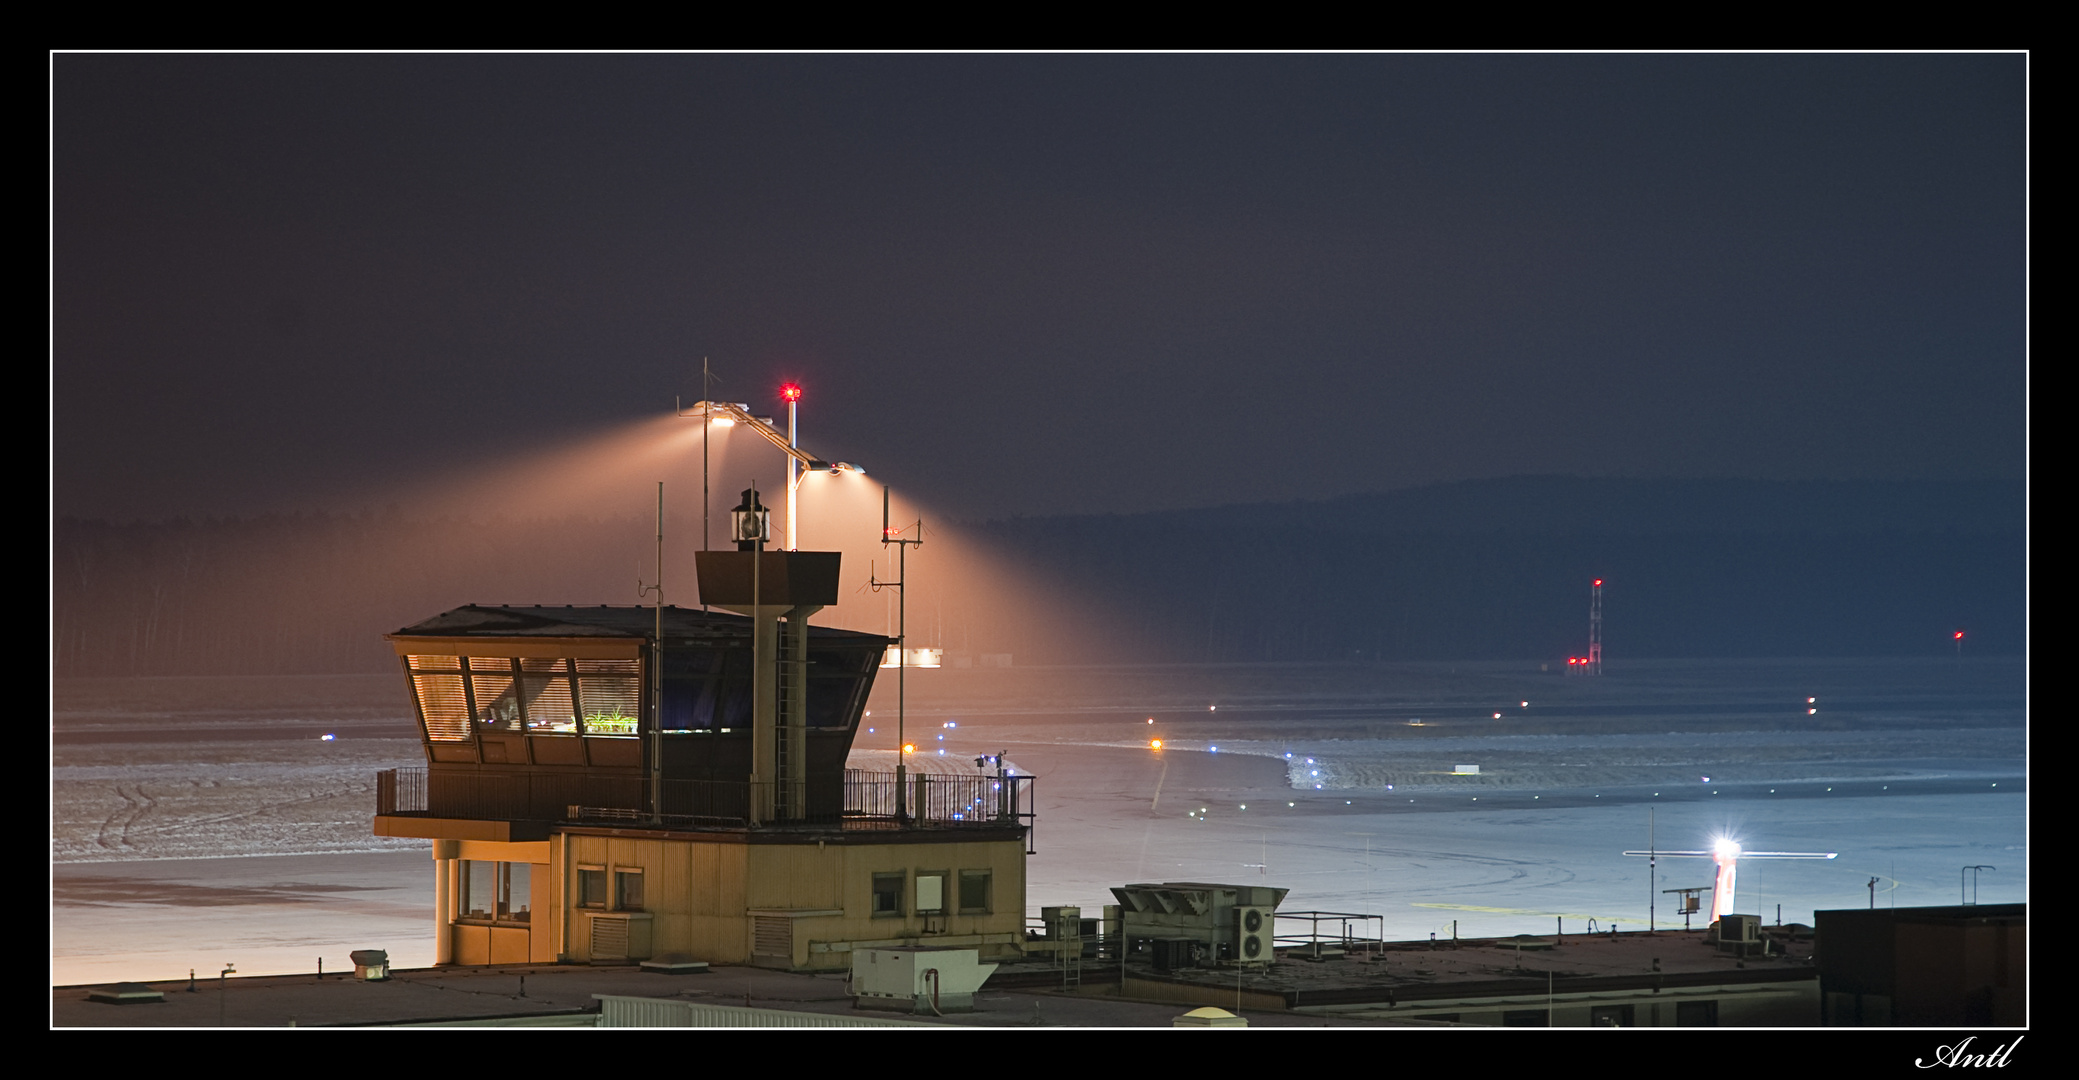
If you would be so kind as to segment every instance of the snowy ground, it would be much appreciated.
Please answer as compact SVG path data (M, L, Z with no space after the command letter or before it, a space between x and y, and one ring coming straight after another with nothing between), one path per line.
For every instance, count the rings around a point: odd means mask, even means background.
M1871 903L1906 905L1956 903L1962 866L1982 864L1977 900L2011 902L2027 898L2026 689L2020 662L1981 661L1960 667L1882 662L1639 665L1599 680L1563 679L1502 666L1185 668L915 672L910 682L909 736L957 755L1005 750L1038 780L1039 820L1027 903L1102 905L1111 885L1157 880L1260 881L1291 889L1283 909L1376 913L1388 937L1502 933L1643 923L1652 897L1663 924L1676 923L1658 889L1709 884L1709 861L1663 859L1650 886L1646 861L1622 853L1655 845L1693 850L1728 832L1754 849L1840 851L1828 862L1746 862L1740 872L1740 908L1807 922L1813 909ZM400 966L430 963L432 882L425 843L368 836L376 770L422 763L396 676L288 679L170 679L70 681L54 687L52 783L53 983L213 974L229 961L242 973L308 971L355 948L386 947ZM876 694L877 727L894 706Z

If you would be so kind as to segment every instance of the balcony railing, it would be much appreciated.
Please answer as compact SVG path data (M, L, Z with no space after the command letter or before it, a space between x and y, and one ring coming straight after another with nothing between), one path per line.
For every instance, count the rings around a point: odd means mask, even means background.
M893 774L846 770L840 783L809 784L802 809L790 814L765 781L662 780L660 806L651 804L652 781L639 777L488 772L407 768L381 771L377 776L378 815L498 820L647 823L681 827L752 825L754 805L774 807L758 825L837 827L852 829L1030 827L1034 820L1031 776L978 776L908 775L900 780Z

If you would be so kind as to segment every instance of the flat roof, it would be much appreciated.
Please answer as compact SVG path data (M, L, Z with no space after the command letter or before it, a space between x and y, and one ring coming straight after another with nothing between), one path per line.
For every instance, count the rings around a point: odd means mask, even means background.
M349 972L229 978L222 983L203 974L190 994L186 979L149 983L165 997L161 1002L119 1005L89 1001L90 986L57 987L52 990L52 1025L61 1028L245 1028L391 1026L446 1022L493 1021L521 1026L588 1025L595 995L643 997L978 1028L1076 1027L1166 1027L1197 1006L1070 995L1030 986L1033 981L1058 985L1061 973L1044 960L999 966L990 981L1014 984L998 988L986 983L977 997L975 1012L937 1016L855 1009L846 991L847 973L808 974L747 967L715 967L704 973L676 975L649 972L632 965L518 965L392 970L386 982L359 982ZM1251 1009L1244 1013L1251 1026L1322 1027L1322 1017ZM1332 1026L1366 1027L1389 1026L1374 1020L1333 1020Z
M1128 966L1131 977L1276 995L1292 1008L1395 1002L1407 1007L1421 1002L1548 993L1564 994L1817 979L1811 927L1797 927L1792 935L1771 927L1764 932L1773 942L1771 955L1742 957L1708 942L1705 929L1551 934L1425 942L1358 943L1345 950L1339 942L1324 941L1322 960L1304 959L1305 948L1279 943L1280 962L1266 969L1243 970L1238 981L1235 968L1190 968L1160 974L1137 959ZM1290 911L1278 914L1278 931L1289 936L1306 928L1307 920ZM1335 934L1342 920L1324 916L1320 923L1323 934ZM1351 919L1352 932L1361 932L1362 921Z
M52 1024L57 1027L201 1027L378 1026L499 1019L520 1023L583 1023L596 994L648 997L832 1014L894 1017L963 1027L1165 1027L1198 1004L1124 999L1104 993L1120 976L1114 963L1084 962L1082 995L1059 993L1060 972L1047 959L1001 964L977 998L978 1012L935 1017L853 1010L842 973L811 974L722 965L700 974L665 975L626 965L511 965L394 970L385 982L357 982L346 972L230 978L221 983L203 973L190 994L186 979L151 982L164 1002L118 1005L90 1001L91 985L52 988ZM1158 975L1141 959L1128 964L1127 976L1144 986L1151 980L1283 1000L1285 1009L1245 1008L1250 1026L1438 1026L1414 1016L1336 1015L1335 1008L1390 1003L1419 1010L1425 1002L1528 995L1544 999L1549 970L1557 995L1776 983L1817 980L1809 937L1791 942L1786 956L1738 958L1706 943L1704 930L1588 934L1475 940L1387 943L1376 951L1360 949L1310 962L1289 951L1269 970L1195 969Z
M519 606L470 604L459 607L394 631L390 638L630 638L648 641L656 635L659 612L655 606ZM748 641L750 620L747 616L666 605L661 609L665 644L713 644ZM810 639L819 644L883 648L891 639L882 635L810 625Z

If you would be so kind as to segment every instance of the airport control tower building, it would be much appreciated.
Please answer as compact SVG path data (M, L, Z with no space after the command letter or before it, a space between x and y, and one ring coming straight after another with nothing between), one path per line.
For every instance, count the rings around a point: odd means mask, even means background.
M808 625L809 615L836 601L836 553L753 551L699 553L702 600L720 612L666 607L460 607L389 634L420 726L426 766L380 773L375 834L433 841L437 963L630 962L663 957L808 970L848 969L852 948L916 944L977 948L983 958L1016 956L1022 948L1032 778L1004 772L957 777L870 773L845 766L888 637Z

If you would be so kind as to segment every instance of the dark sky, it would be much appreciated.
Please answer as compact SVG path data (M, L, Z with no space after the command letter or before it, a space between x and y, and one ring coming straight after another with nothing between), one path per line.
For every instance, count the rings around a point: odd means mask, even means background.
M771 409L781 378L804 383L806 443L963 517L1177 507L1329 495L1506 474L1874 478L2018 477L2026 465L2026 60L2025 56L56 56L52 60L52 481L55 513L118 518L352 506L371 489L637 424L698 396L702 355L727 379L717 395Z

